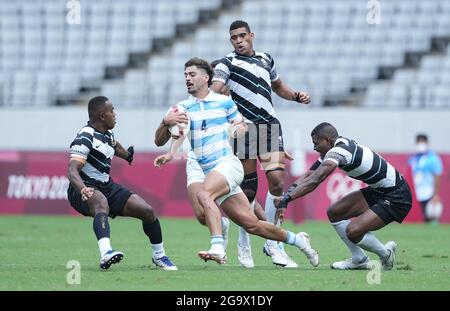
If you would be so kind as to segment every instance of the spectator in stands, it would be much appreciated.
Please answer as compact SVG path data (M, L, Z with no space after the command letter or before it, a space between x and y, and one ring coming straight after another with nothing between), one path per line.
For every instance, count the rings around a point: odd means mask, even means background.
M440 215L439 207L442 207L439 195L440 185L440 178L442 174L442 162L439 156L429 148L428 136L424 134L418 134L416 137L416 153L410 157L408 162L412 171L416 198L420 203L425 223L426 222L437 221Z

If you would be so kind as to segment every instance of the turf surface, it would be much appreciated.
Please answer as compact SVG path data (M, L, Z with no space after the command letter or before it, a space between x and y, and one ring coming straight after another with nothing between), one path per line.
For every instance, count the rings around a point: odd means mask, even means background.
M299 269L287 269L274 266L269 258L262 254L263 239L252 236L253 254L256 268L246 269L240 266L237 260L237 226L231 225L227 265L220 266L214 262L203 263L196 255L197 251L209 248L209 234L206 228L199 225L195 220L166 218L161 219L166 252L178 267L180 271L160 271L151 264L151 254L149 242L138 220L121 218L110 221L112 245L116 249L124 252L125 258L120 264L114 265L107 271L101 271L98 266L99 260L98 249L90 218L63 216L0 216L0 290L181 290L209 290L213 291L234 290L293 290L450 290L450 249L448 241L450 227L416 224L391 225L376 233L383 242L394 239L398 245L396 265L392 271L381 272L378 284L369 284L367 280L368 271L334 271L329 268L330 263L348 257L347 250L330 225L323 222L309 222L299 225L287 222L285 227L295 232L305 231L311 234L313 247L320 253L321 265L314 269L296 248L286 246L287 251L299 265ZM77 260L81 266L81 285L69 285L66 280L69 269L65 266L69 260ZM377 281L376 276L372 274L369 279ZM371 253L371 259L377 258Z

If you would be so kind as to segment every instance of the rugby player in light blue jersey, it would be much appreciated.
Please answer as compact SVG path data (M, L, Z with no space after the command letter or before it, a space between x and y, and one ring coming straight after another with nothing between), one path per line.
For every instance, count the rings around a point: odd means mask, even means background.
M230 124L232 125L232 135L237 135L245 130L242 114L238 112L235 104L229 97L215 93L209 90L212 77L212 69L207 61L197 58L192 58L185 65L185 80L188 92L191 96L187 99L178 103L187 113L190 119L190 131L188 135L191 146L188 161L188 182L200 182L201 186L195 197L203 209L211 235L211 248L207 251L199 251L198 256L205 261L213 260L220 264L224 264L227 260L221 226L221 213L217 205L219 205L232 221L241 226L248 232L272 240L281 241L299 248L307 257L313 266L319 266L319 254L311 247L309 235L303 232L297 234L287 231L268 222L259 220L251 210L249 202L239 186L243 179L244 174L242 165L238 158L234 155L229 142ZM184 137L172 140L171 148L169 152L156 158L154 162L155 166L160 167L173 159L173 156L181 145Z

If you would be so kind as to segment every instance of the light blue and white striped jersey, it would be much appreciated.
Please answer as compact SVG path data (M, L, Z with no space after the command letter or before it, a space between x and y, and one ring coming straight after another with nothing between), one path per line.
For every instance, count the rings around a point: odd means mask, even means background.
M205 174L209 173L224 157L232 156L233 152L230 144L228 131L229 123L242 121L243 117L238 111L235 103L230 97L215 93L211 91L203 100L191 96L186 100L179 102L178 105L184 107L190 118L190 131L188 135L191 145L191 149L195 155L195 159L199 164ZM192 157L191 151L188 156Z

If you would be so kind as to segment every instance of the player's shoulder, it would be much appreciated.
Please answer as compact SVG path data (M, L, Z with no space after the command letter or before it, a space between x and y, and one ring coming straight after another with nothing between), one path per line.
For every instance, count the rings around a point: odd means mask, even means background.
M95 129L91 126L90 125L86 125L80 129L78 133L79 135L83 134L87 134L88 135L93 136L94 134Z
M229 96L218 93L211 91L208 95L208 97L210 100L219 101L223 102L231 100L231 98Z
M255 56L258 57L265 59L271 62L273 59L273 57L268 53L267 52L255 51Z
M353 143L355 142L350 139L343 137L338 137L335 142L334 146L346 146L348 147Z

